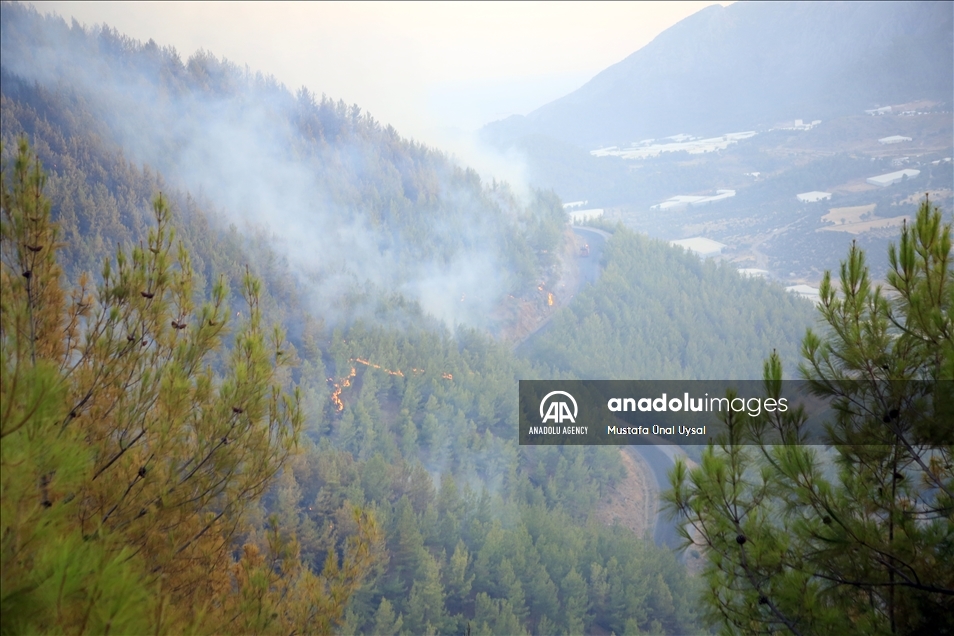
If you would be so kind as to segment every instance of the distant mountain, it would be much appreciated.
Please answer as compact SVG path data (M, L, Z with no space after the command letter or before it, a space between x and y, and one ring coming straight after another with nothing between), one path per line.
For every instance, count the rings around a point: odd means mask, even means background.
M711 6L669 28L646 46L597 75L583 87L524 116L516 116L486 125L484 132L489 139L502 145L530 135L543 135L587 148L679 134L713 135L771 125L791 119L825 119L883 105L922 99L950 102L954 88L954 5L950 2L738 3L725 7Z

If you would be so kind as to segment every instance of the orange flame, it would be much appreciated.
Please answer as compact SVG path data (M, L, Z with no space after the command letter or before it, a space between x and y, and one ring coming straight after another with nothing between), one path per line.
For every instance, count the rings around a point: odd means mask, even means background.
M351 381L356 375L356 368L352 367L349 375L341 380L340 383L335 383L332 377L326 380L333 385L333 390L331 396L331 400L335 407L336 411L341 412L344 408L344 403L341 397L342 392L344 388L351 386ZM370 360L361 358L352 358L351 362L357 363L372 368L382 371L390 375L398 377L407 377L400 369L396 370L392 370L371 362ZM423 374L425 369L411 368L411 372L415 374ZM442 378L448 380L453 380L453 375L450 373L442 373Z
M401 370L393 370L374 363L367 359L358 358L354 358L350 361L360 364L382 371L390 375L400 377L406 377L405 373ZM411 373L420 375L425 373L426 370L412 367L409 372ZM445 379L449 379L450 374L444 374Z
M351 379L355 377L356 373L356 369L352 367L349 375L343 379L340 383L334 383L331 377L327 380L333 384L333 390L330 398L335 406L336 411L341 412L344 408L344 404L341 398L341 395L343 388L351 386Z
M376 369L381 370L390 375L400 377L405 377L403 372L399 370L396 371L385 368L380 365L372 363L367 360L359 358L355 358L353 361Z

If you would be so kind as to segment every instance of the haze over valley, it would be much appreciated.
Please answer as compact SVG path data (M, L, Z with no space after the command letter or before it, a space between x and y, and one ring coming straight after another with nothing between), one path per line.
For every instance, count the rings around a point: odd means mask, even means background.
M954 628L950 563L954 357L954 277L950 236L954 213L954 5L949 2L861 3L331 4L117 5L0 2L0 104L3 171L2 592L0 633L670 634L737 633L941 633ZM524 443L524 383L592 381L730 382L777 403L794 377L811 389L809 404L835 408L823 446L808 446L805 427L821 410L712 415L706 442L679 445L658 437L612 445Z
M740 3L727 7L712 6L683 21L575 91L524 116L514 116L486 125L482 136L499 147L525 153L530 181L553 189L567 201L583 200L636 230L667 241L701 236L723 244L724 260L789 284L808 283L816 287L825 269L837 268L837 258L854 239L877 259L876 272L883 276L887 243L904 217L910 218L925 191L950 208L952 173L951 10L943 3L856 5L848 3L783 3L779 5ZM875 205L864 212L868 225L833 223L828 211ZM871 178L910 169L901 184L876 185ZM732 192L717 202L686 200L709 197ZM799 195L825 193L815 202Z

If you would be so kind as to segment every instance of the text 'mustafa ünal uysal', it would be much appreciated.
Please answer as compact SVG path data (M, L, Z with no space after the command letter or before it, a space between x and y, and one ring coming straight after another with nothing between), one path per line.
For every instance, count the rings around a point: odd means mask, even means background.
M882 433L890 436L894 432L912 432L930 444L950 444L954 438L954 422L945 423L946 411L936 406L954 400L954 383L924 383L911 389L914 381L857 382L865 386L864 398L859 400L855 385L841 387L852 400L841 404L837 395L825 394L807 381L783 381L770 393L763 381L619 381L591 380L573 381L523 380L519 382L519 440L521 445L623 445L656 444L704 445L724 439L731 425L744 432L744 443L785 444L827 444L826 426L845 413L874 424L870 443L885 443Z

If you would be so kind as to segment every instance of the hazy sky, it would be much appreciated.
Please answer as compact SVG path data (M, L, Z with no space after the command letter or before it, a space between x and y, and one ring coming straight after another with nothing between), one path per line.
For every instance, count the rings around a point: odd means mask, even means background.
M106 23L135 38L175 46L184 59L200 48L254 70L272 74L294 90L303 85L316 93L358 104L380 121L393 124L402 134L434 142L478 129L482 124L515 113L526 113L577 88L601 70L644 46L663 30L713 2L542 2L364 3L95 2L34 2L42 12L54 12L87 25Z

